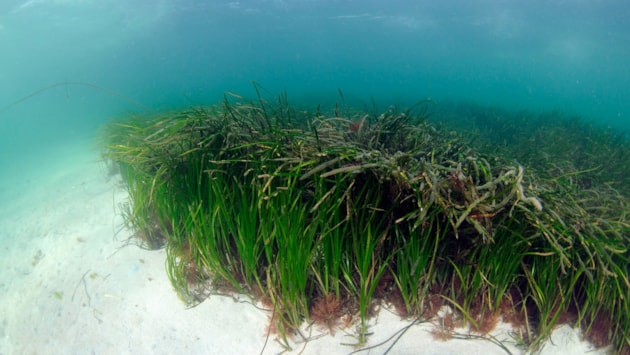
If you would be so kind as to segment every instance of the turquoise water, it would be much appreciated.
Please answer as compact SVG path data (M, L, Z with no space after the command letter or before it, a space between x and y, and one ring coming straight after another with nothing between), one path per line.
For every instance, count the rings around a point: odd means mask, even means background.
M338 99L338 87L353 103L369 103L373 97L379 105L403 104L430 97L437 101L461 99L513 109L545 110L556 109L623 131L630 129L630 29L630 4L622 0L576 1L385 1L277 0L261 1L121 0L101 1L79 0L3 0L0 7L0 174L20 174L16 160L27 161L53 146L93 137L97 128L110 117L133 112L145 112L143 105L157 110L218 102L226 90L253 97L252 79L262 84L273 95L286 89L292 102L329 103ZM80 82L105 88L80 85L61 85L30 95L61 82Z
M290 103L332 107L342 89L346 103L371 106L372 98L381 110L392 104L408 105L429 97L440 107L460 100L515 111L524 109L536 112L557 110L623 133L630 130L630 4L627 0L408 0L404 1L368 0L0 0L0 255L0 354L49 352L52 347L62 352L85 352L96 347L115 345L112 351L124 352L126 340L147 336L153 344L174 344L179 352L209 334L206 324L189 333L183 325L163 331L165 305L174 306L160 297L174 295L162 268L162 254L145 268L163 277L161 282L124 276L128 266L141 267L145 262L133 248L126 261L117 259L122 221L113 216L120 200L113 198L117 184L98 163L97 130L112 117L219 102L227 91L254 97L253 80L266 87L268 98L286 90ZM147 301L147 295L157 295L154 309L114 307L114 301L134 307ZM216 330L212 338L230 335ZM181 318L188 322L193 316L189 311ZM206 323L208 313L195 313ZM466 120L461 120L458 128L466 130ZM232 330L221 320L219 326ZM144 334L152 326L158 330Z

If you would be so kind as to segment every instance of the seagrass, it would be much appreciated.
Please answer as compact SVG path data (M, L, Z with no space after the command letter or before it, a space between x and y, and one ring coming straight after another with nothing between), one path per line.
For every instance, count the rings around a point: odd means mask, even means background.
M278 331L280 341L289 348L289 338L303 323L311 321L311 309L318 309L316 318L334 324L321 310L357 319L357 346L364 344L369 333L367 322L376 304L400 294L399 306L407 317L422 317L434 296L459 311L473 328L480 326L484 317L500 311L513 295L522 295L521 303L512 307L536 321L526 325L527 341L534 350L553 328L564 313L575 310L577 322L588 330L595 329L602 314L612 317L610 338L616 350L630 347L629 251L630 226L627 197L617 182L606 184L604 173L583 161L569 164L566 156L558 160L511 155L508 148L499 149L505 156L471 143L467 137L428 122L428 101L403 111L393 108L379 114L335 108L331 114L292 109L285 93L276 100L265 100L256 84L257 100L249 101L228 93L220 105L121 120L108 125L103 132L106 159L119 167L130 198L122 210L126 222L141 244L152 249L166 246L168 275L184 303L195 306L211 293L231 291L248 294L274 310L270 327ZM613 148L605 146L605 139L592 139L602 146L588 153L609 155ZM620 167L609 178L620 178ZM336 307L317 306L323 300ZM625 153L612 154L623 159ZM543 169L556 166L552 172Z

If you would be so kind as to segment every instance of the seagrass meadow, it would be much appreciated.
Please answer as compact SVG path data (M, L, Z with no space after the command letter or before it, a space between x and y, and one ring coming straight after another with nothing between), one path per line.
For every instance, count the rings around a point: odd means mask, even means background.
M483 337L500 319L513 325L515 339L534 351L558 324L569 323L580 327L588 340L601 347L611 343L615 352L630 352L630 215L630 146L626 138L557 114L510 113L469 104L444 108L426 100L406 109L355 109L345 106L341 92L339 106L304 110L289 105L286 93L270 101L260 95L251 101L229 93L220 105L120 119L105 126L102 133L106 161L120 172L130 200L121 209L136 242L147 248L166 248L168 276L181 299L191 307L213 293L244 293L270 310L270 327L285 345L302 324L313 322L331 330L356 325L356 346L364 344L369 333L367 321L381 303L390 304L403 317L422 320L435 318L444 305L455 311L455 320ZM448 125L460 126L464 119L471 131L459 132Z

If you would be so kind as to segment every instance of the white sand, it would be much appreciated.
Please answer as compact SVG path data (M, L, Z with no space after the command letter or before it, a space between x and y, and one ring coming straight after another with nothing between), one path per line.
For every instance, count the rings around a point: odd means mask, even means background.
M117 205L127 199L118 176L109 177L96 152L83 146L73 146L38 157L36 169L23 169L19 175L0 177L0 325L0 354L184 354L259 354L276 354L284 350L272 335L265 347L268 313L228 297L213 296L197 307L186 309L173 290L166 275L164 251L147 251L124 243L130 233L125 230L119 231L123 221L117 214ZM359 353L382 354L391 346L390 354L506 354L505 350L487 340L451 340L446 342L435 340L431 334L432 324L412 325L394 344L393 339L379 347ZM308 342L295 338L292 353L317 354L347 354L357 349L343 343L356 343L354 328L336 331L335 336L327 335L316 329L303 329L303 334L311 338ZM579 333L566 325L556 330L543 349L544 354L583 354L592 350L587 343L580 341ZM380 343L397 334L410 323L383 309L372 323L368 346ZM514 353L522 353L508 333L506 326L501 326L492 334Z

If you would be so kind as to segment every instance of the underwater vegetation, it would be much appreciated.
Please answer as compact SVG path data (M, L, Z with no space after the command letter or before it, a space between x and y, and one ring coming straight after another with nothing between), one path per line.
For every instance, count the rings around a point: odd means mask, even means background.
M580 325L588 339L599 347L612 343L616 352L630 351L630 267L629 144L623 137L611 143L608 131L567 123L562 119L539 119L512 139L508 136L532 117L485 123L479 117L497 121L494 110L476 106L458 107L447 114L476 122L476 135L446 129L429 121L429 102L422 102L403 111L393 107L379 113L338 106L328 112L299 110L289 105L286 93L269 102L260 95L256 84L257 99L250 101L229 93L220 105L118 120L103 128L104 158L119 171L130 196L122 207L126 222L140 244L148 248L167 248L167 274L180 297L188 306L197 304L214 292L246 293L272 311L270 325L285 346L302 324L313 322L330 331L352 324L357 326L357 345L364 344L369 333L367 320L383 302L392 305L403 318L433 319L444 305L457 312L442 319L442 337L458 322L484 335L501 319L513 325L517 339L534 351L559 323Z

